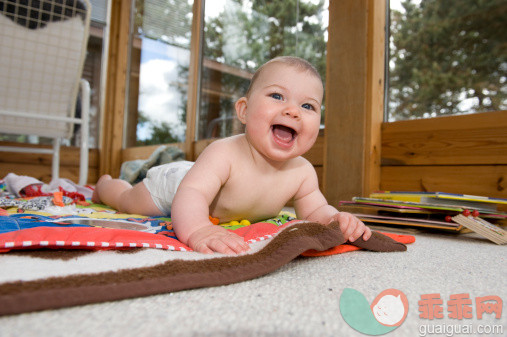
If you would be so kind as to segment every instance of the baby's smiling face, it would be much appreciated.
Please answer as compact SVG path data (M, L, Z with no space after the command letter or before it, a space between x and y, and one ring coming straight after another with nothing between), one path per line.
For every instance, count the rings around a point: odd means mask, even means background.
M323 88L321 80L310 72L279 62L275 62L268 65L260 74L248 98L241 98L236 105L238 117L246 126L246 135L249 142L259 153L273 161L284 161L304 154L312 147L318 135L320 124L321 107L323 95Z

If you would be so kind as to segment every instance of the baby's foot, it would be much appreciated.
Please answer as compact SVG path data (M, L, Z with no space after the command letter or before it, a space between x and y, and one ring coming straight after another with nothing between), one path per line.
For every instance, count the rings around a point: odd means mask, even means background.
M106 174L107 175L102 175L98 180L91 198L92 202L97 204L101 203L101 202L98 190L99 185L105 182L106 181L111 180L112 178L110 175Z

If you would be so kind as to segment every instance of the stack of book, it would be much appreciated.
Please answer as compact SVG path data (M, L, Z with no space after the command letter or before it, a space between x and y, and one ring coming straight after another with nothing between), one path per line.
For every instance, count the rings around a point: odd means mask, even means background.
M507 243L507 233L500 226L507 224L507 213L498 209L507 205L507 199L437 192L399 192L383 191L370 194L369 198L356 197L351 201L340 201L339 210L352 213L367 224L390 226L404 226L462 232L466 229L474 231L496 243L501 244Z

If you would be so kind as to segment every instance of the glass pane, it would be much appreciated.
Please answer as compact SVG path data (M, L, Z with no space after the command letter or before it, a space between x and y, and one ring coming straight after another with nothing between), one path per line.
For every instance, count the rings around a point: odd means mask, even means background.
M474 0L390 0L390 19L388 97L388 121L500 110L505 110L507 106L507 88L506 83L507 55L505 51L507 24L505 17L507 3L503 0L490 0L486 1Z
M135 0L134 23L130 60L130 70L126 146L144 145L180 142L185 141L188 74L192 16L192 3L186 0L179 1Z
M282 55L295 55L306 59L316 66L325 81L327 31L328 21L328 1L297 0L277 1L255 0L207 0L205 6L204 40L201 79L200 108L198 114L198 128L197 138L202 139L214 137L224 137L243 132L242 124L235 118L234 102L245 93L255 69L270 59Z

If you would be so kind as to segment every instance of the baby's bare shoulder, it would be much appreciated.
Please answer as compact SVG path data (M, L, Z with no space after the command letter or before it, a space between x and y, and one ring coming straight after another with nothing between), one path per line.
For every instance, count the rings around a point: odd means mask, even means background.
M291 160L290 164L289 164L291 169L295 169L296 170L300 173L302 172L311 173L315 171L314 167L313 166L310 161L305 158L301 156L300 156Z
M207 145L203 152L203 153L220 155L221 154L229 154L233 151L239 147L239 143L240 139L236 136L232 136L234 137L230 137L219 139Z

